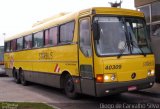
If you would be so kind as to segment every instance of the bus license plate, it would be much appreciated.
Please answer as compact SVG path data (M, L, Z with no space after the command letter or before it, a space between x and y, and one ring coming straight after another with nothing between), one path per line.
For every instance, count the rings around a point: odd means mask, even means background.
M128 91L132 91L137 90L137 87L135 86L130 86L132 87L128 87Z

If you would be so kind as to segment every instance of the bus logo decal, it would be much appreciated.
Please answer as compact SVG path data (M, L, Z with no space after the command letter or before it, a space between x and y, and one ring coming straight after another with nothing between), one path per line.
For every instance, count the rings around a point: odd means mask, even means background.
M136 73L132 73L131 78L134 79L136 78Z
M54 71L55 72L59 73L60 72L60 68L58 64L56 64Z

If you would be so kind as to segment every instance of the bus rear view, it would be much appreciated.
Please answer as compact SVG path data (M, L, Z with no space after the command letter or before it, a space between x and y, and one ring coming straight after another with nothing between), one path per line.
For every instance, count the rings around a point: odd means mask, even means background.
M143 14L139 12L129 10L113 8L96 8L92 10L92 21L91 19L92 25L92 33L91 40L89 37L88 40L89 40L86 45L86 49L84 51L80 41L80 44L82 54L80 53L80 71L82 67L81 76L82 77L81 81L82 89L83 93L99 96L103 96L122 92L138 90L152 87L155 79L154 75L155 71L154 60L154 56L152 52L149 39ZM84 37L80 35L80 40L81 42L81 37ZM85 68L86 72L82 72ZM95 80L91 79L95 76Z

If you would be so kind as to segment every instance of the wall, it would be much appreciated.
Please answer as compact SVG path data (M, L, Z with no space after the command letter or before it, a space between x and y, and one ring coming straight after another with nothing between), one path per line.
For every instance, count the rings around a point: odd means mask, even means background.
M157 0L135 0L135 7L137 7L145 5L155 1L159 1Z

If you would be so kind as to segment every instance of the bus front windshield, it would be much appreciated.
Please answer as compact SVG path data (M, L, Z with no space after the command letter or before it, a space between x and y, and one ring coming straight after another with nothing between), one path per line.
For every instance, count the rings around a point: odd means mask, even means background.
M144 55L151 53L151 50L148 39L148 35L146 29L144 20L139 18L117 17L105 17L99 16L101 17L94 17L94 18L93 22L97 22L99 30L99 39L97 40L95 40L95 46L97 54L101 56L109 55L113 56L111 55L137 54L146 54Z

